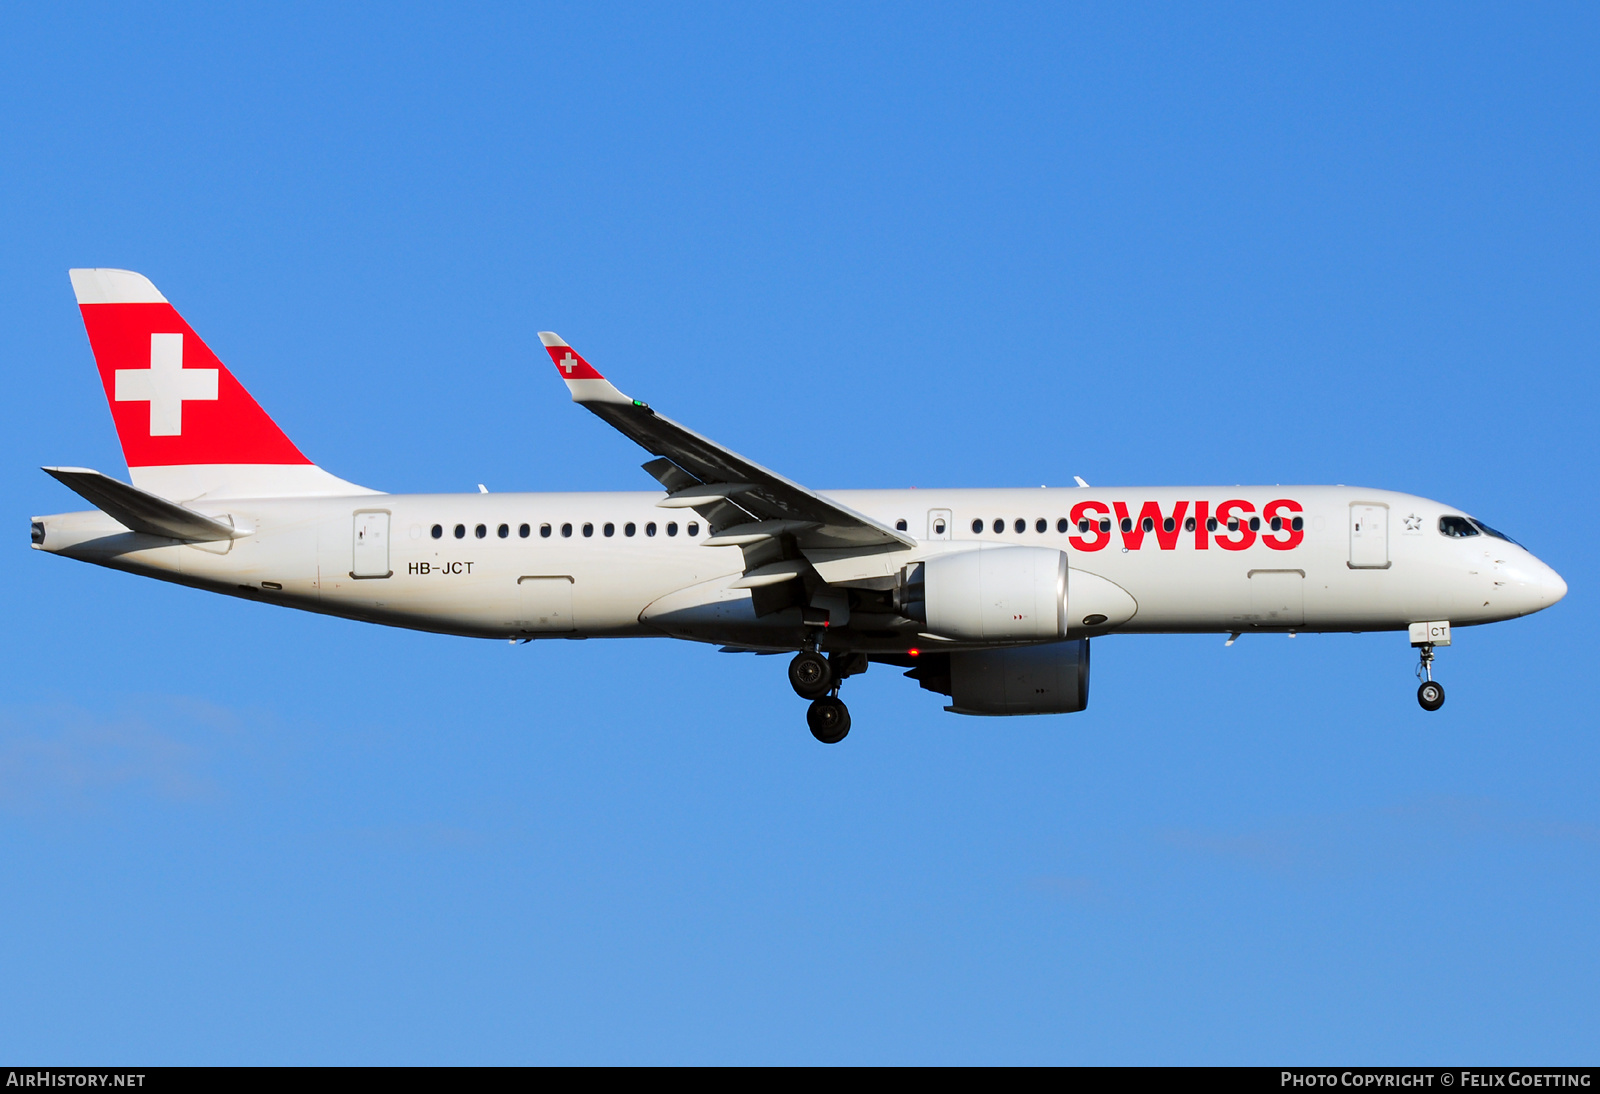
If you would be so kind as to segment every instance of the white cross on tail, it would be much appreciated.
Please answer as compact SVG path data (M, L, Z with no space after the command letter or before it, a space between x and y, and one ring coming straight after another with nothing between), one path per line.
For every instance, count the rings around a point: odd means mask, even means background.
M153 333L150 337L150 367L146 369L118 369L115 373L115 401L148 401L150 405L149 436L177 436L182 434L182 410L184 400L213 401L218 399L218 369L183 369L183 337L182 333Z
M570 350L565 355L560 365L568 376L571 376L574 369L579 362L574 357Z

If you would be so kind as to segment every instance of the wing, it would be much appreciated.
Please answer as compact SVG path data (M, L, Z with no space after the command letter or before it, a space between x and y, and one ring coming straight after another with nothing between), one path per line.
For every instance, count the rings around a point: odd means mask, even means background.
M711 545L751 545L789 536L803 552L896 550L916 546L912 538L794 482L661 415L644 403L621 393L555 333L541 331L540 338L575 400L658 458L642 466L669 491L660 507L693 509L705 517L712 531Z

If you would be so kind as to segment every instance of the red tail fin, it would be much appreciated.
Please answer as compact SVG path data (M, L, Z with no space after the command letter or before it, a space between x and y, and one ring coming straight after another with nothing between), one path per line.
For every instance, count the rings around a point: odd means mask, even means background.
M134 272L110 269L74 269L70 275L128 466L136 484L168 497L224 493L234 496L367 493L318 469L294 445L147 278Z

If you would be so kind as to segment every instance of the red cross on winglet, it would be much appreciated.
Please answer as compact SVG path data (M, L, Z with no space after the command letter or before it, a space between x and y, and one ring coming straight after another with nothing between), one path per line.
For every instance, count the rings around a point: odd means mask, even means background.
M540 332L539 336L563 379L603 379L602 375L553 332Z

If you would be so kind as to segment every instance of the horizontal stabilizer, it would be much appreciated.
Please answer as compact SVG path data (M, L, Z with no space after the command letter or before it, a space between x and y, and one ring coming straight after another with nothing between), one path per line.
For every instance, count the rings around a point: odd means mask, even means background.
M59 468L45 467L44 471L131 530L184 541L201 542L233 539L248 533L179 504L139 489L91 469L64 467Z

